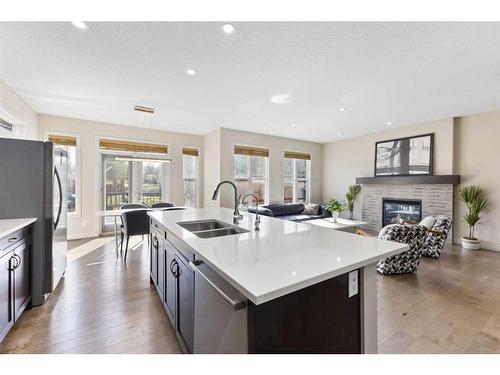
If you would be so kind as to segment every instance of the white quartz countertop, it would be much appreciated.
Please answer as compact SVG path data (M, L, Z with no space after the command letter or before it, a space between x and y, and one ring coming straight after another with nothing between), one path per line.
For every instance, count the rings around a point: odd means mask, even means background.
M381 259L408 250L407 245L315 226L265 216L261 216L260 232L254 230L255 215L244 212L243 217L237 226L247 229L248 233L205 239L200 238L177 224L185 221L213 219L232 224L233 210L225 208L206 208L181 211L159 212L148 212L148 215L158 222L184 242L195 252L196 256L205 262L245 296L255 304L260 304L320 282L376 262Z
M34 223L38 219L34 218L21 218L17 219L0 219L0 238L2 238L9 235L14 232L30 224Z

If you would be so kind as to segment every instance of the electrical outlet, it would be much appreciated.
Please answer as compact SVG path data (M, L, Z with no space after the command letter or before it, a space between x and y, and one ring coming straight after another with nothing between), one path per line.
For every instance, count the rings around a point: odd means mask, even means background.
M358 294L358 270L357 270L350 272L348 275L348 296L349 298Z

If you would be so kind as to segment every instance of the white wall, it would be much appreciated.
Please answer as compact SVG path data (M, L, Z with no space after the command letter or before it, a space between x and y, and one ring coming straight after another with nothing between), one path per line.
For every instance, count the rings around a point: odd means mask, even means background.
M356 177L369 177L374 175L375 142L384 140L430 133L434 133L434 174L452 174L453 168L453 119L446 119L432 122L370 134L360 137L325 144L323 150L323 201L327 201L332 197L343 199L349 185L354 184Z
M211 198L213 190L221 180L221 132L220 128L211 132L204 136L203 141L205 155L204 156L204 190L203 194L204 198L204 207L220 207L220 200L213 201Z
M462 117L455 119L455 143L454 147L455 167L455 173L461 174L461 185L477 184L484 188L488 193L490 205L483 215L482 224L476 229L476 236L482 240L482 247L496 250L500 250L500 111L480 114ZM466 208L455 195L455 213L454 217L455 229L454 241L458 243L463 235L468 233L467 227L462 218Z
M220 176L219 180L233 180L233 158L235 145L254 146L269 149L269 200L271 203L276 202L283 202L283 163L284 151L298 151L311 154L311 202L321 202L322 176L322 154L323 146L318 143L294 140L288 138L272 136L236 130L224 128L220 128ZM230 189L225 187L220 194L221 206L226 207L234 207L234 197L233 193ZM206 199L210 199L211 194L219 181L212 181L206 180L207 184L205 186Z
M101 208L101 197L100 154L98 150L98 137L110 137L142 141L163 142L169 146L169 153L172 160L171 167L171 199L174 204L182 205L182 146L192 146L200 149L200 168L203 167L203 136L176 133L96 122L46 115L39 115L38 119L39 127L39 138L43 139L45 134L50 131L71 133L79 136L79 158L81 162L80 169L80 197L81 209L80 216L70 217L68 221L68 235L69 239L94 236L98 235L100 230L100 221L96 214ZM201 169L200 174L199 190L202 191L203 173Z
M0 80L0 117L4 118L15 125L17 125L13 132L10 132L0 128L0 137L28 139L34 140L38 137L37 128L37 113L19 96L7 85L4 81Z

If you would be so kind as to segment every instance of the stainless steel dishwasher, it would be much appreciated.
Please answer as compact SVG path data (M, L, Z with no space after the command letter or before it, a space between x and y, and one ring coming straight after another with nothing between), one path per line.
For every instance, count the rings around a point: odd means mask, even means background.
M194 334L194 353L248 353L247 327L247 302L245 297L214 271L201 261L197 260L189 263L195 274Z

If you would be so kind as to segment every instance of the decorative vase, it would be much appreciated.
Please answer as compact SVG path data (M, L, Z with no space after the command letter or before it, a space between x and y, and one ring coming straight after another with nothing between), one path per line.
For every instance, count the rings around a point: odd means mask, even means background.
M337 222L337 218L339 217L339 212L332 212L332 217L334 222Z
M476 239L472 239L464 237L462 237L462 246L464 249L473 250L479 250L480 248L480 240Z

